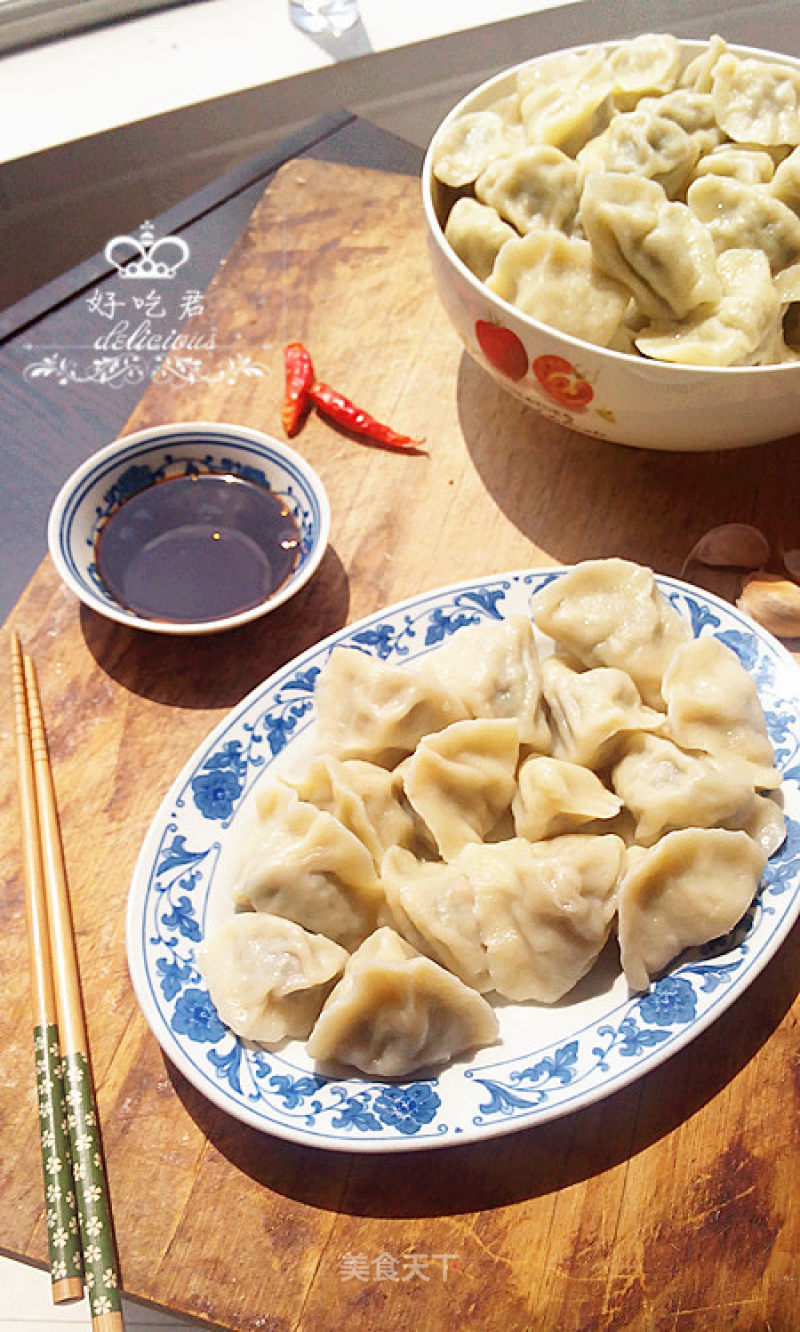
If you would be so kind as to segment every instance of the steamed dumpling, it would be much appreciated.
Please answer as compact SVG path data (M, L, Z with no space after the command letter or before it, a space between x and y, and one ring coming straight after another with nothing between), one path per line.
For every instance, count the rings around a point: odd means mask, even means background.
M626 286L607 273L595 262L590 245L582 238L565 236L559 231L539 229L507 242L500 250L487 284L490 290L525 313L568 334L602 345L608 345L618 328L630 301L630 294Z
M579 218L598 265L628 288L643 313L655 318L671 317L682 318L700 306L716 303L721 295L713 242L708 230L685 204L669 200L660 184L640 175L599 171L588 174L581 198ZM692 190L704 182L697 181Z
M652 978L662 972L685 948L702 945L729 932L742 917L755 896L767 858L764 850L743 831L691 828L668 833L650 849L631 848L619 890L618 931L622 964L631 988L646 991Z
M524 145L524 137L520 126L511 122L496 110L488 109L464 114L457 118L439 134L433 151L433 170L436 177L445 184L459 189L473 182L486 165L500 157L505 156Z
M661 114L657 102L653 110L639 108L615 117L605 131L587 144L578 155L577 162L584 178L592 172L611 172L634 175L657 182L669 198L674 198L684 189L699 158L700 146L696 138L674 120Z
M286 777L286 782L296 790L300 799L330 813L362 842L378 867L385 852L392 846L416 847L423 835L421 825L403 797L402 779L397 770L389 770L365 760L353 759L343 761L328 755L320 755L313 759L304 773L296 778Z
M540 751L548 750L550 737L541 694L539 658L531 620L524 616L512 615L504 619L488 621L461 629L417 668L421 671L430 670L433 679L474 718L509 718L517 721L520 742Z
M464 872L455 865L439 861L420 861L407 851L395 847L383 860L381 879L386 901L380 916L419 951L441 964L472 988L481 993L493 988L486 965L486 951L480 936L476 914L474 889Z
M273 1045L288 1037L306 1039L332 986L341 974L348 957L346 950L323 936L312 934L290 920L266 913L246 912L232 916L199 945L194 956L221 1020L242 1038Z
M768 736L765 717L754 682L734 652L713 635L703 635L681 647L664 676L663 687L667 708L669 734L682 748L700 750L723 759L741 759L748 765L754 786L764 789L775 789L780 783L780 775L774 767L774 751Z
M706 173L698 177L690 186L687 195L687 206L704 226L718 255L729 249L752 249L762 251L766 256L773 274L793 263L800 257L800 219L776 194L759 185L751 185L733 177Z
M518 236L514 228L501 218L495 209L469 196L461 196L450 211L445 228L445 237L454 251L476 277L484 281L490 276L498 253L505 242Z
M255 814L228 871L234 899L238 908L267 912L290 919L310 931L329 937L348 949L355 947L374 929L381 898L374 861L364 844L330 813L298 799L297 792L277 778L255 794Z
M721 760L706 754L687 753L665 737L639 732L626 741L624 755L612 770L612 786L636 819L636 842L649 846L668 831L688 827L711 827L721 825L727 820L742 821L751 815L755 796L751 774L746 764L738 763L732 758Z
M779 163L769 183L769 193L786 205L796 214L800 214L800 148L795 148L784 160Z
M572 157L590 137L605 128L614 111L613 92L615 77L603 50L585 50L557 54L520 69L517 77L520 112L529 143L554 145Z
M425 679L413 671L381 660L357 649L337 646L332 651L316 682L315 694L319 749L341 759L361 758L390 767L412 752L422 737L466 716L468 711L432 679Z
M739 142L772 145L800 144L800 75L794 67L774 61L765 61L755 58L740 58L728 50L714 63L712 93L717 121L730 138Z
M614 818L623 805L621 799L605 787L593 771L578 764L545 755L531 755L524 760L518 771L517 790L512 801L512 810L516 835L533 842L576 830L586 822Z
M519 734L516 720L496 718L461 721L422 739L413 754L401 767L406 798L430 831L443 858L450 859L466 842L483 840L510 806L515 787L515 776L519 751Z
M724 39L717 34L712 34L701 52L691 60L681 74L678 81L680 87L688 88L704 94L710 94L713 87L714 73L720 58L728 52L728 46Z
M582 672L574 670L559 657L553 656L542 662L543 689L551 720L554 756L596 771L613 760L623 738L633 731L661 729L665 723L663 715L643 704L634 684L627 673L615 667L596 667Z
M587 667L608 666L619 668L630 674L645 704L657 709L662 705L661 682L665 669L678 647L692 638L690 627L670 605L658 588L652 571L624 559L586 560L545 585L531 598L533 621L580 662Z
M499 995L517 1002L532 1000L551 1004L570 991L594 964L607 939L616 906L616 889L625 843L616 835L577 834L566 835L533 845L520 837L497 843L471 843L460 853L455 865L466 874L474 889L479 933L486 949L488 972Z
M775 358L775 342L782 332L781 324L783 309L779 292L772 278L767 257L761 249L729 249L719 256L717 265L723 293L718 305L712 309L699 311L682 321L662 321L647 326L635 337L635 345L645 356L674 363L723 366L771 363Z
M767 184L772 180L775 173L775 164L770 154L766 151L750 145L734 145L723 143L714 148L698 162L695 172L696 177L703 175L717 175L728 176L750 186Z
M672 34L658 33L644 33L621 43L609 54L608 63L614 77L614 99L617 106L622 108L636 103L645 94L668 94L676 86L681 64L680 44Z
M709 93L704 93L685 88L679 88L661 97L641 99L638 110L647 110L673 122L690 135L695 142L701 155L700 161L720 145L724 137L715 120L712 99Z
M348 960L343 976L326 1000L306 1047L313 1060L354 1066L371 1077L405 1077L419 1069L447 1061L462 1052L492 1043L499 1035L499 1024L493 1008L477 993L432 960L421 955L387 925L376 930Z
M575 223L580 195L580 180L575 161L557 148L546 144L531 144L509 157L499 159L486 167L475 182L475 194L482 203L489 205L519 233L524 234L535 228L552 228L567 233L571 232Z
M786 819L777 797L770 796L755 795L752 804L743 818L727 820L723 826L734 829L741 829L757 842L768 857L772 856L782 845L786 837Z

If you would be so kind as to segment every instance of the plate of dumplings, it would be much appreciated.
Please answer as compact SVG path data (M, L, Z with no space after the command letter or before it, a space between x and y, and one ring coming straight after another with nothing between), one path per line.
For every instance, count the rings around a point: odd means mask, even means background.
M129 966L138 1001L166 1055L207 1099L247 1125L305 1145L344 1151L398 1151L477 1141L554 1119L610 1095L681 1050L739 997L778 949L800 912L800 694L796 663L782 646L740 611L707 592L620 558L482 577L421 594L345 628L293 660L248 695L212 732L174 782L150 827L135 868L126 920Z

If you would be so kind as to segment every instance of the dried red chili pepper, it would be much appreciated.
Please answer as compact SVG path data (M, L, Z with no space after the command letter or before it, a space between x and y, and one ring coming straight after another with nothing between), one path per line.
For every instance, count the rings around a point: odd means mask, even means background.
M356 434L366 437L384 447L412 453L422 452L420 441L399 433L374 418L342 394L326 383L314 382L309 391L310 397L320 411L337 423Z
M310 406L310 391L314 381L314 373L310 355L301 342L289 342L284 349L285 381L285 390L281 416L283 426L287 435L292 436L297 430Z

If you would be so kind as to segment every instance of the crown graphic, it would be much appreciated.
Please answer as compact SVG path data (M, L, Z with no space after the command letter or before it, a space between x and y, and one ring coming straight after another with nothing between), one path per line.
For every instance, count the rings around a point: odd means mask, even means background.
M189 257L189 246L181 237L169 235L156 240L152 222L146 221L139 227L137 236L119 235L112 238L105 247L104 256L116 268L123 279L160 280L172 278Z

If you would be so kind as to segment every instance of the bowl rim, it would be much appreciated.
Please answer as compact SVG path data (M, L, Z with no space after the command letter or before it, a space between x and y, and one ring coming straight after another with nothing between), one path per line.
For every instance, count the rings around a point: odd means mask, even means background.
M800 360L754 366L716 366L660 361L653 358L638 357L579 338L538 320L491 291L466 265L447 242L433 202L433 158L438 138L453 121L469 111L474 100L516 76L519 71L539 61L597 49L611 50L632 39L624 36L558 48L529 57L490 76L460 98L436 127L425 152L421 170L421 188L423 208L430 239L478 297L495 306L533 332L561 339L573 349L578 358L588 353L607 357L623 366L666 378L671 375L726 378L733 375L798 374ZM738 56L791 65L800 75L800 57L761 48L726 42L727 50ZM682 38L674 34L664 34L674 37L690 55L706 48L710 39Z
M122 434L90 455L74 469L60 487L50 508L47 525L47 549L61 579L86 607L115 622L147 632L183 636L195 636L222 632L258 619L286 602L310 580L325 554L330 534L331 512L328 494L314 467L287 443L265 432L238 423L200 420L159 424ZM179 442L182 436L200 441L204 435L210 445L223 436L234 446L253 451L253 456L268 464L271 458L294 471L316 507L318 519L313 543L304 558L276 592L254 606L231 615L212 620L194 621L159 620L140 616L115 600L110 592L105 600L82 576L78 576L64 552L70 548L64 522L72 522L86 500L87 482L95 473L94 482L106 480L110 482L116 467L131 463L147 451Z

